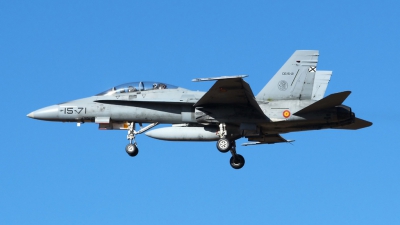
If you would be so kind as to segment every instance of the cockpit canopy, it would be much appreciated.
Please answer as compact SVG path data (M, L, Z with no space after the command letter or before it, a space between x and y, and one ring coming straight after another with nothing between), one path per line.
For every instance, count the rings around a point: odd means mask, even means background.
M176 86L160 82L145 81L143 82L133 82L120 85L119 85L108 90L100 93L95 96L100 96L111 95L117 93L127 93L141 91L153 90L162 89L177 89L178 87Z

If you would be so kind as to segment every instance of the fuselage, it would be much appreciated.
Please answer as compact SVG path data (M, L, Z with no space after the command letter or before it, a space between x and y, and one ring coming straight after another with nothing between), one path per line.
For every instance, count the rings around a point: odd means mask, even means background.
M299 115L293 115L298 111L316 102L312 100L289 100L267 101L257 101L264 114L271 120L267 122L256 118L248 117L246 106L240 107L228 107L216 105L207 109L206 117L198 117L199 109L193 106L206 92L194 91L182 88L174 88L172 89L156 89L124 91L115 90L94 96L75 100L46 107L32 112L28 116L32 118L43 120L65 122L74 122L83 123L88 122L103 123L121 123L131 121L139 123L150 123L179 124L183 123L204 124L217 124L222 122L239 127L241 123L253 123L258 124L263 131L269 133L283 133L295 131L330 128L348 123L350 123L354 115L349 107L343 106L335 107L318 112Z
M90 122L99 124L99 130L127 130L129 143L125 148L128 155L133 157L137 155L139 150L135 139L136 135L146 132L147 136L161 140L174 141L216 141L216 146L219 151L225 153L229 151L232 156L229 162L234 169L241 169L245 163L244 157L237 153L236 146L236 140L243 137L247 138L249 142L241 145L250 145L284 143L293 142L282 137L281 133L331 128L355 130L371 126L371 122L357 118L350 108L342 104L351 92L345 91L324 96L332 71L316 71L319 53L315 50L297 50L285 63L257 95L254 95L250 85L242 79L248 75L224 76L192 79L196 82L211 81L216 81L207 92L193 91L161 82L135 82L119 85L93 96L62 103L43 108L28 114L30 118L52 121L84 123ZM152 128L159 124L172 124L172 127ZM140 124L140 129L136 130L136 123Z

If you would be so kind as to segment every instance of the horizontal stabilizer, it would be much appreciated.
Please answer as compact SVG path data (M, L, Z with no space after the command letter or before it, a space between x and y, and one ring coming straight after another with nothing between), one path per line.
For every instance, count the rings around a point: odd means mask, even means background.
M356 118L355 117L355 122L351 124L340 127L336 127L335 129L342 129L355 130L371 126L372 124L373 123L362 119Z
M308 106L293 114L296 115L312 112L334 107L342 104L346 98L350 95L351 91L346 91L338 93L332 94Z
M293 140L287 140L278 134L269 134L271 135L266 135L258 137L252 137L248 138L249 141L253 141L248 143L243 143L242 146L255 145L261 144L265 144L284 143L289 143L295 141Z
M263 144L270 144L279 143L277 142L272 143L262 142L246 142L248 143L243 143L242 146L258 145ZM295 141L293 140L288 140L285 142L281 142L284 143L290 143Z

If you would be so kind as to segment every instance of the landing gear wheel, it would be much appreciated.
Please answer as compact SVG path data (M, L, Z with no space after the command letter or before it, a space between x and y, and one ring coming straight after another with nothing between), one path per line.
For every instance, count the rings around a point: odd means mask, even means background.
M236 169L240 169L244 166L245 162L245 160L243 156L239 154L235 154L237 155L231 157L230 159L230 163L232 167L232 168Z
M222 138L217 141L217 148L220 152L225 153L229 151L232 147L232 145L231 141L226 138Z
M133 157L137 155L139 151L137 146L135 145L137 144L128 144L125 149L128 155L131 155L129 156Z

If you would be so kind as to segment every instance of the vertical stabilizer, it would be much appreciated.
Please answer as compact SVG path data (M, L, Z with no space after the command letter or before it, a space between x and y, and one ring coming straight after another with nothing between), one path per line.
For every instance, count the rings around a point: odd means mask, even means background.
M271 101L276 100L303 99L311 99L313 90L315 76L319 53L317 50L297 50L278 71L256 97L257 100Z
M314 84L312 95L312 100L319 100L323 98L324 96L330 80L331 79L332 71L317 71L315 75Z

